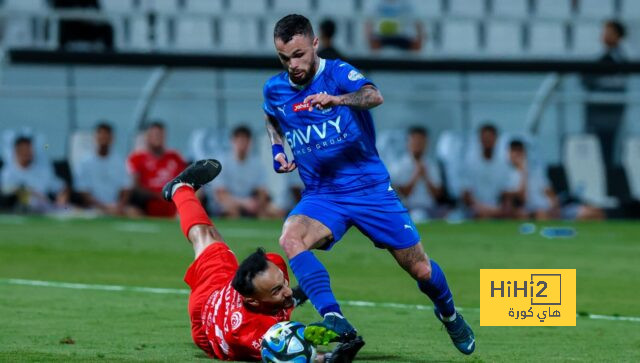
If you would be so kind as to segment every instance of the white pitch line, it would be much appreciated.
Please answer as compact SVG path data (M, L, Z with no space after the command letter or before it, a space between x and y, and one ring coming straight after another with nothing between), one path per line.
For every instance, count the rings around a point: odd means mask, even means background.
M89 284L35 280L19 279L0 279L0 284L45 287L85 290L114 291L135 292L161 294L188 295L191 291L187 289L164 288L142 287L115 285ZM376 308L387 308L409 310L433 310L433 306L417 304L408 304L384 302L354 301L346 300L344 301L339 301L339 303L346 306ZM577 317L587 318L595 320L622 321L626 321L640 323L640 317L626 316L615 316L595 314L581 315L577 313ZM456 308L461 311L467 311L480 312L479 308Z
M160 231L160 228L156 225L148 223L119 222L113 225L113 228L117 230L122 232L145 233L156 233Z

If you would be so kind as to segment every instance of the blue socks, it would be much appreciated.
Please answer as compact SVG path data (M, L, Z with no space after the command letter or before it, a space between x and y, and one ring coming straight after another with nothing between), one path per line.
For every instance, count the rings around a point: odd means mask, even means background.
M299 284L321 316L331 312L343 315L335 298L331 289L329 275L326 269L311 251L305 251L290 259L290 266Z
M433 260L431 260L431 267L432 271L430 280L426 281L418 281L418 288L431 299L437 309L444 318L449 317L455 314L455 308L451 292L449 288L444 274L439 265Z

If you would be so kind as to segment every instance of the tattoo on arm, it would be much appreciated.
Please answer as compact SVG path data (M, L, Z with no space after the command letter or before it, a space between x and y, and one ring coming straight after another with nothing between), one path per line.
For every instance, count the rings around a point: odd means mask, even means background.
M283 144L282 136L282 132L276 119L270 116L266 115L265 118L266 119L265 123L268 135L272 145L275 144Z
M383 101L382 95L378 89L371 85L366 85L355 92L342 95L340 103L347 106L364 109L369 109L380 105Z

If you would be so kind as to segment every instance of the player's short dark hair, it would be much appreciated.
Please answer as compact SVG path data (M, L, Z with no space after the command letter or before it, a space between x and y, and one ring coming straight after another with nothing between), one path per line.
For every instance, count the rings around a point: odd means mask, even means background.
M113 126L107 122L105 121L101 121L97 123L95 127L95 131L105 131L111 134L113 133Z
M487 122L487 123L482 124L479 129L480 133L486 132L490 132L494 134L495 135L497 135L498 131L497 132L497 127L491 123Z
M268 260L264 249L258 248L257 250L242 261L238 268L232 281L232 287L243 296L247 297L252 296L255 292L255 287L252 280L259 274L268 268Z
M20 135L14 140L14 148L16 148L22 144L32 144L32 138L28 136Z
M165 124L163 121L159 120L151 120L146 126L146 130L148 130L152 128L158 128L164 130L165 128Z
M409 127L408 132L409 135L420 135L426 137L430 136L429 135L429 131L426 127L415 125Z
M626 28L621 22L611 19L613 20L608 20L605 24L605 26L612 28L617 34L620 38L625 38L626 34Z
M313 29L309 19L301 15L295 14L291 14L284 17L277 22L274 28L274 39L279 39L286 43L287 43L296 35L301 35L313 37L314 35Z
M332 38L335 34L336 30L336 26L335 22L331 19L326 18L322 21L319 26L320 32L320 34L328 38Z
M518 139L514 139L510 142L509 146L510 150L525 152L525 147L524 142Z
M232 137L235 138L239 136L246 136L247 138L251 138L252 136L252 132L250 128L244 125L240 125L240 126L235 127L232 132Z

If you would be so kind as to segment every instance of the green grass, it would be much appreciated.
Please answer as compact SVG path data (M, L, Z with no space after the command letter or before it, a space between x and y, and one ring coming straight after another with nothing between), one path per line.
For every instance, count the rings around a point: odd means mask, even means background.
M191 342L185 295L67 289L0 284L0 361L193 361L207 359ZM640 316L640 225L636 222L612 222L575 225L579 234L574 239L548 240L536 235L520 236L517 222L451 224L435 223L419 227L428 253L445 269L458 306L474 308L479 307L479 268L577 268L577 311L595 314ZM192 259L192 252L175 221L146 220L137 222L144 231L130 231L131 222L122 220L59 221L42 218L17 219L0 217L0 279L14 278L99 284L177 288L186 288L181 278ZM640 322L595 320L579 317L576 327L480 327L478 311L470 310L465 313L477 336L477 352L469 358L458 353L430 311L345 306L344 312L368 341L358 358L364 362L492 361L640 361ZM344 300L429 304L386 251L373 248L370 241L353 230L331 252L318 254L329 270L337 298ZM219 229L241 259L260 244L273 251L280 251L276 243L280 228L277 222L237 221L217 223ZM294 319L304 322L316 321L319 317L308 304L294 313Z

